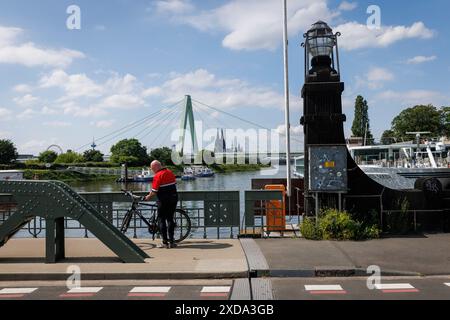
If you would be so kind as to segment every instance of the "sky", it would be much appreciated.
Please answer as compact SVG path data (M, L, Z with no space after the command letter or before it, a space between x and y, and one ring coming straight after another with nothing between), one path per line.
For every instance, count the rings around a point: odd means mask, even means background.
M179 126L182 106L170 107L189 93L196 102L194 112L197 121L203 121L205 128L225 127L246 129L248 124L217 111L223 111L265 127L283 132L284 116L284 98L281 0L98 0L94 1L80 0L1 0L0 8L0 138L12 139L20 153L37 154L53 144L69 149L83 151L93 139L98 140L99 149L108 155L111 144L122 138L138 137L149 149L163 145L172 145L171 132ZM346 88L343 97L344 112L347 116L346 135L350 134L355 97L360 94L368 101L372 132L377 138L389 127L392 120L402 109L419 104L450 105L450 43L448 34L450 3L445 0L415 1L383 1L288 0L288 12L292 147L294 151L302 150L302 127L298 124L302 113L301 91L304 71L303 34L316 20L323 20L342 35L339 39L342 78ZM69 29L67 8L73 4L80 8L80 29ZM371 4L380 8L380 27L368 28L367 21L372 15L366 11ZM116 130L141 119L145 121L134 130L100 139ZM156 116L145 118L161 110Z

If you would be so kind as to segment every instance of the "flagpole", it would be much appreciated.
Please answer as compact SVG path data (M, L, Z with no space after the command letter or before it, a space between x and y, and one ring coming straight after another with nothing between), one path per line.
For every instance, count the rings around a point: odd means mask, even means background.
M283 19L284 23L283 34L284 60L284 75L285 97L285 116L286 138L286 157L287 179L287 196L290 197L292 193L291 186L291 164L290 135L290 125L289 90L289 83L288 60L288 33L287 10L287 0L283 0Z

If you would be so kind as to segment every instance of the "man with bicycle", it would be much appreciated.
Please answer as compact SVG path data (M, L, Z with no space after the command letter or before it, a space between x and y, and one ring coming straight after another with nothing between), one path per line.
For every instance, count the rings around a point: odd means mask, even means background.
M178 201L178 195L176 185L176 178L172 171L166 168L163 168L159 161L156 160L151 163L151 169L155 175L153 179L152 188L151 192L144 198L144 201L149 201L152 197L156 195L158 200L157 202L158 208L158 224L164 242L157 247L164 248L173 248L177 246L174 240L174 231L175 227L174 216Z

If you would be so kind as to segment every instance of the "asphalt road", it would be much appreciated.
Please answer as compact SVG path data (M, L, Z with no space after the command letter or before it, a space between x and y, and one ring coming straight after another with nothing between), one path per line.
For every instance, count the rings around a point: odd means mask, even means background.
M234 291L241 290L234 280L150 280L146 281L95 281L83 282L81 288L69 289L64 282L18 282L0 283L0 300L160 300L231 300ZM271 295L276 300L450 300L450 277L433 276L435 277L383 277L380 283L370 282L375 286L372 290L367 287L367 278L346 277L334 278L266 278L267 290L271 290ZM258 296L253 292L254 297Z
M109 300L220 300L226 300L230 299L233 286L233 281L229 280L224 281L204 280L188 281L137 281L129 282L125 281L107 282L83 282L80 288L69 289L64 282L30 282L0 283L0 300Z
M450 277L382 277L380 284L371 290L367 287L367 278L355 278L349 277L347 278L272 278L272 287L275 299L288 300L377 300L450 300Z

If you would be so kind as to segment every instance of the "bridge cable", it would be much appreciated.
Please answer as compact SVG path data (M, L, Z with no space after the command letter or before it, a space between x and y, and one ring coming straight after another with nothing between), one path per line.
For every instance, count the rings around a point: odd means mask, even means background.
M263 129L270 131L271 129L268 128L248 120L242 118L238 116L234 115L230 113L216 108L206 104L194 99L191 99L194 101L210 109L214 110L218 112L229 116L239 120L257 127ZM296 139L291 137L291 139L301 143L303 143L303 141ZM285 136L285 134L284 133L280 133L280 135Z
M160 110L148 115L141 119L130 123L125 126L110 133L102 137L97 139L96 141L100 141L122 131L127 131L126 129L133 126L133 128L137 127L138 126L150 118L151 118L157 115L162 112L162 110L169 108L171 108L179 104L185 100L183 99L169 106L165 107ZM89 143L84 145L76 149L76 151L78 151L90 145L92 142ZM105 141L104 143L101 144L105 144Z
M162 134L165 130L169 129L169 130L171 129L170 125L164 125L164 122L168 122L169 123L171 122L178 117L178 114L180 110L177 110L171 114L165 119L161 121L162 126L161 127L160 131L156 134L154 139L153 140L149 145L149 146L153 146L153 145ZM149 133L145 136L145 137L149 135ZM142 140L144 138L143 136ZM170 121L169 119L170 117Z

